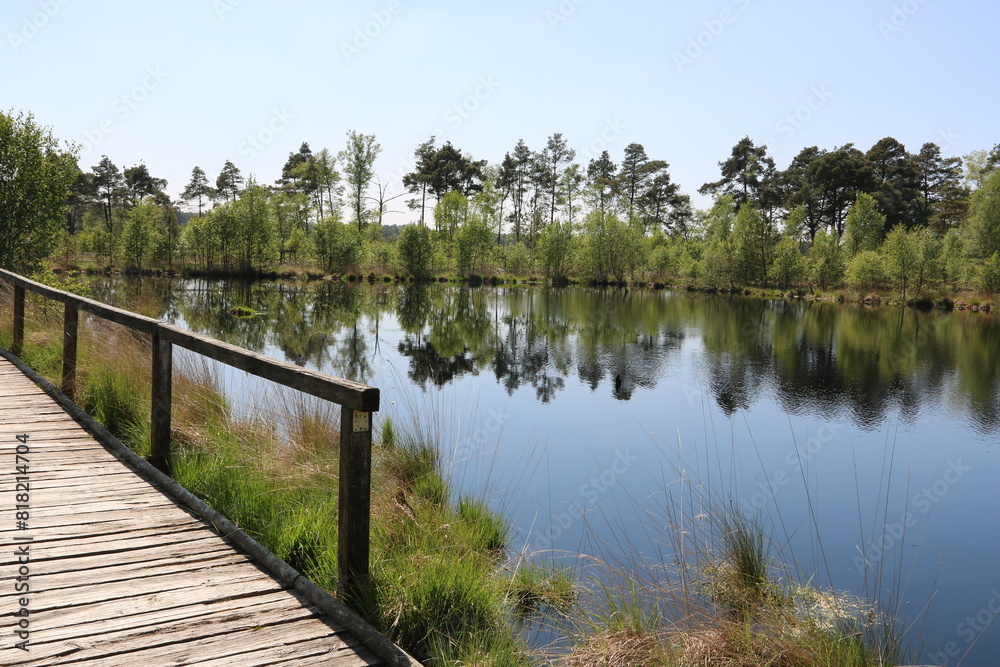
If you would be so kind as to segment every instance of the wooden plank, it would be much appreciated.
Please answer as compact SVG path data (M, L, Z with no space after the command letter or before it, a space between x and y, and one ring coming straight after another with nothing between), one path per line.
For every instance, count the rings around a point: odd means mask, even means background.
M126 629L153 625L159 622L188 618L209 621L213 615L236 609L254 609L261 613L270 608L302 607L304 603L291 592L281 589L245 595L231 596L229 587L213 588L214 596L204 596L193 605L189 597L178 594L159 597L141 608L132 601L116 601L95 604L68 610L39 615L35 622L40 641L45 643L89 636L91 632L99 632L106 628Z
M245 556L231 550L227 552L218 551L201 554L186 554L182 557L122 564L111 563L102 567L64 571L50 571L45 562L33 564L34 581L38 582L34 587L34 592L41 594L62 589L84 590L88 587L105 588L99 595L104 595L107 590L117 590L130 591L134 580L178 574L188 574L192 580L209 571L228 566L239 566L253 569L242 573L251 576L257 576L260 572L251 565Z
M378 666L386 664L365 648L349 646L332 650L324 639L300 642L292 647L296 654L290 655L289 647L281 646L256 651L251 655L241 656L240 664L261 667L285 666L292 667L345 667L349 665L365 665ZM200 660L189 664L201 667L232 667L232 656L227 658L204 661Z
M52 518L65 515L73 516L78 512L92 513L114 511L157 511L168 508L175 509L175 505L165 496L155 496L144 494L140 496L122 496L116 497L109 492L107 496L94 498L89 494L84 498L67 500L67 493L49 493L45 494L36 492L31 494L31 511L47 518Z
M257 629L261 618L266 618L270 624L314 616L315 612L287 593L283 591L250 598L241 598L237 600L222 600L213 604L187 605L135 614L103 615L99 617L75 617L76 623L47 628L44 624L47 619L38 619L36 632L42 639L33 648L32 654L35 659L52 656L64 651L67 644L71 643L76 646L116 644L120 646L155 633L157 639L182 639L184 635L196 637L199 627L203 636L217 634L224 622L242 619L258 623ZM58 616L54 614L48 617L61 622Z
M225 627L210 636L198 636L187 641L183 634L175 638L163 637L156 633L151 633L117 645L71 649L58 656L60 665L74 665L85 664L89 667L120 667L124 664L177 665L191 665L201 661L226 658L231 660L230 664L253 665L252 659L248 662L236 658L270 648L285 647L293 657L298 643L310 640L324 639L333 644L339 641L345 644L337 632L311 619L303 619L256 631L243 622L243 632L225 633ZM27 667L45 663L30 661L23 664ZM216 624L210 624L207 629L212 630ZM236 627L242 626L237 620Z
M51 560L81 558L109 554L117 554L130 550L140 551L146 549L182 547L186 544L195 544L205 541L218 540L218 536L204 530L204 526L198 525L153 532L139 533L126 536L114 535L88 535L60 540L37 539L31 547L35 558Z
M211 557L219 557L238 553L233 547L216 539L193 542L187 541L183 543L151 545L146 548L131 548L122 550L110 551L94 555L81 555L69 554L61 558L40 558L33 553L32 562L41 563L38 570L49 575L106 568L116 568L116 571L126 571L140 563L154 567L157 563L183 561L189 559L196 560Z
M33 517L29 522L31 532L37 533L43 530L46 538L58 538L75 537L99 531L107 535L129 533L145 529L155 529L159 526L169 527L174 526L187 526L192 525L192 519L179 520L171 518L160 521L152 521L146 518L130 516L100 521L91 521L84 524L73 522L65 517L58 517L50 521L44 521ZM6 534L16 534L16 529L2 531Z
M167 591L187 590L194 600L199 595L198 590L223 583L242 583L247 585L250 590L268 589L277 584L261 576L261 572L255 568L240 564L207 569L196 579L186 573L157 575L112 586L99 584L82 586L70 589L60 589L57 595L38 594L34 596L34 607L40 610L49 609L59 609L83 604L120 599L138 598L150 595L158 595Z
M146 507L175 506L169 498L160 494L151 494L147 493L130 495L122 492L120 485L107 485L102 487L87 486L88 492L85 497L73 500L73 507L86 507L92 511L113 503L117 506L135 507ZM66 493L74 487L46 488L35 484L31 489L31 505L33 509L46 508L54 509L66 504Z
M191 532L189 537L182 533L172 533L172 539L160 534L111 539L102 542L92 541L67 546L62 541L51 543L34 543L31 550L34 559L48 562L47 571L58 572L70 569L87 569L98 566L110 559L123 564L147 559L152 560L171 557L183 558L187 554L195 555L217 551L234 550L233 546L200 528Z

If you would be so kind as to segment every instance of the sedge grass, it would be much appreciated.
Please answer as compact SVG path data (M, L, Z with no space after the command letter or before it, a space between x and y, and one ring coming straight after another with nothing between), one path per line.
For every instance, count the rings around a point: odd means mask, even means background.
M645 515L644 526L660 526L659 555L642 554L622 536L612 536L606 544L593 539L598 555L585 557L588 563L579 579L580 600L568 614L571 648L547 656L552 664L574 667L581 665L640 665L674 667L747 667L761 665L797 667L885 667L906 664L911 652L905 650L898 610L877 597L866 599L815 584L812 576L789 554L788 540L776 541L766 516L749 516L732 500L740 496L738 488L726 489L692 478L686 467L677 467L677 480L661 493L635 501L637 515ZM727 479L719 470L708 479ZM784 525L780 515L773 524Z

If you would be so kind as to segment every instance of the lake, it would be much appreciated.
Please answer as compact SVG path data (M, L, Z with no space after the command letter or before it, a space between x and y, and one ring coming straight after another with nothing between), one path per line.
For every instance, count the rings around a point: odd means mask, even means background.
M158 317L270 356L381 388L382 410L399 428L418 423L442 442L452 477L464 492L485 496L514 523L514 548L530 553L584 553L610 558L623 551L631 561L669 562L666 507L679 495L678 479L694 480L766 522L778 546L818 583L857 593L898 594L897 602L929 648L952 654L947 664L994 665L1000 652L1000 622L987 628L1000 605L1000 523L997 519L1000 421L1000 319L990 315L642 290L574 288L264 282L101 278L91 281L94 298ZM242 373L225 373L232 396L244 395ZM238 319L228 313L235 306L252 308L258 316ZM878 582L864 562L885 564L886 575Z

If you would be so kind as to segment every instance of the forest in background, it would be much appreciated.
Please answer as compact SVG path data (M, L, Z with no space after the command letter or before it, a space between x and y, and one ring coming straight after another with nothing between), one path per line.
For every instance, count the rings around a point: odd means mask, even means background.
M167 182L154 176L144 163L122 169L106 155L88 171L29 115L2 115L0 135L9 135L8 146L38 146L34 176L15 162L30 159L31 151L3 150L4 169L25 181L20 187L46 188L49 204L41 214L18 206L13 194L0 194L0 231L11 240L4 266L35 264L50 252L55 263L139 271L157 268L243 275L290 267L333 274L485 277L543 275L554 281L657 282L715 288L831 289L845 286L863 292L894 289L903 298L920 292L974 289L989 293L1000 291L1000 145L960 157L945 157L937 144L926 142L916 154L889 136L863 152L852 144L830 149L806 147L781 171L764 147L744 137L720 163L720 180L704 184L698 191L713 198L713 206L700 211L672 180L668 162L648 156L641 143L628 144L619 163L606 150L583 165L562 134L554 133L539 151L520 141L495 164L432 138L415 148L411 170L396 183L382 183L374 167L382 150L375 136L349 131L344 149L313 151L307 142L288 156L277 183L265 185L227 161L214 181L197 165L177 202L165 193ZM386 216L405 205L417 219L410 225L382 227ZM17 236L24 220L32 220L33 233Z

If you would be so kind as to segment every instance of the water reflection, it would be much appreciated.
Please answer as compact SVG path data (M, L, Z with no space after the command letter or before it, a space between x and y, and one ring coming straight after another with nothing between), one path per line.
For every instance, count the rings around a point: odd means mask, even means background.
M1000 425L998 365L990 361L1000 347L1000 325L995 317L970 313L921 313L906 309L779 301L647 291L509 287L496 289L445 286L213 281L101 278L91 284L96 299L173 321L254 351L279 350L287 361L370 383L384 343L404 361L408 380L425 389L445 386L466 375L488 374L512 396L530 388L539 402L557 401L570 380L622 402L665 381L677 364L694 363L701 386L727 415L749 408L766 393L776 396L784 411L793 414L828 416L845 414L863 428L877 428L892 409L905 419L915 418L924 405L945 403L985 433ZM236 305L254 310L258 315L241 319L229 313Z

